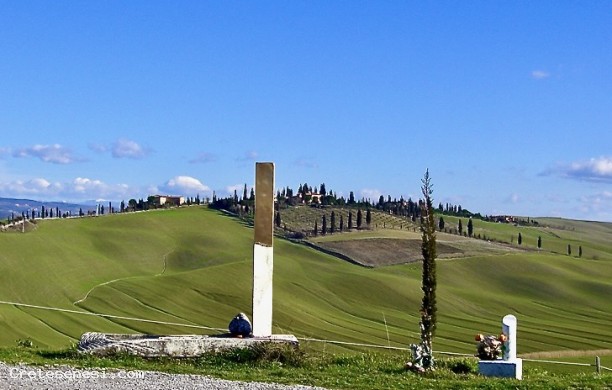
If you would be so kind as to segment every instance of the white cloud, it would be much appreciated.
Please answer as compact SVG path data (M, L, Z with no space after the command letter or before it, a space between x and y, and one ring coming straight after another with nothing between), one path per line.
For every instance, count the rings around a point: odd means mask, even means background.
M207 152L203 152L199 154L194 158L190 160L189 159L189 163L195 164L198 163L207 163L216 161L217 159L216 155Z
M149 194L159 194L162 192L159 187L154 185L151 185L147 187L146 193Z
M84 178L78 177L71 182L67 188L67 194L76 197L80 194L83 199L121 199L130 196L136 196L140 191L131 187L126 184L110 184L94 179Z
M612 221L612 192L607 191L597 193L583 196L579 198L579 204L578 213L583 219L603 221Z
M121 138L111 144L93 143L88 143L88 148L93 151L99 153L105 153L110 151L114 158L121 158L140 159L145 157L153 151L149 148L145 147L132 140L124 138Z
M58 164L69 164L83 160L74 155L70 149L58 144L48 145L42 145L38 144L33 146L16 150L13 152L13 156L19 158L24 158L31 157L38 158L43 161L46 162Z
M117 184L111 185L95 179L83 178L79 177L74 179L69 188L74 193L90 195L96 197L108 198L119 195L125 196L130 195L129 192L130 187L125 184Z
M566 203L569 201L563 195L556 193L552 193L554 194L549 194L545 195L545 198L546 202L553 203Z
M6 155L9 155L11 153L11 149L10 148L0 147L0 158L2 158Z
M549 77L550 77L550 73L547 72L542 70L535 70L531 72L531 77L534 79L538 80L545 79Z
M0 196L7 197L17 197L30 196L42 200L62 200L79 202L80 201L103 198L108 199L121 199L130 196L135 197L141 192L124 184L108 184L98 180L78 177L72 181L66 182L51 182L43 178L35 178L27 181L17 180L6 182L0 182Z
M253 161L257 160L258 156L258 153L255 151L248 151L243 156L236 159L238 161Z
M509 198L509 202L515 204L519 203L521 200L521 198L518 194L514 193L512 194L511 194Z
M244 184L237 184L235 185L227 186L225 189L227 193L228 194L233 195L235 191L239 194L242 194L242 192L244 188Z
M598 158L591 158L588 162L584 163L573 163L571 166L571 170L574 172L585 172L589 173L594 176L612 178L612 158L608 157L602 157Z
M545 176L555 174L561 176L580 180L595 181L612 181L612 157L603 157L593 158L587 161L579 161L568 164L562 164L554 168L549 169L541 174Z
M111 146L112 156L116 158L124 158L139 159L144 157L151 152L148 149L143 147L136 142L125 138L122 138L118 140Z
M41 178L36 178L26 181L18 180L0 183L0 194L6 197L41 195L55 195L62 190L62 185L59 183L52 183L45 179Z
M198 179L188 176L176 176L168 181L161 189L166 191L171 194L176 195L185 195L190 196L195 195L199 193L207 193L211 192L210 188L202 183Z
M383 195L381 190L376 189L369 189L365 188L367 189L362 189L360 192L361 197L366 199L370 199L371 202L376 203L378 202L381 195Z
M96 152L101 153L107 152L109 150L109 146L104 144L94 143L89 143L88 145L89 149Z
M313 168L315 169L319 167L317 162L313 160L301 157L294 161L294 165L300 167L309 168Z

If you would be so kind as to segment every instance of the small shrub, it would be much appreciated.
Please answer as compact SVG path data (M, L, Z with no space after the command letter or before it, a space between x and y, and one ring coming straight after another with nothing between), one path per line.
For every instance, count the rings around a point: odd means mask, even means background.
M34 344L32 340L28 339L18 339L20 340L16 340L17 346L23 348L34 348Z
M260 363L273 362L295 366L301 366L304 362L305 358L304 354L298 347L277 343L264 343L257 344L250 348L243 348L235 349L219 354L223 357L233 362L240 363Z
M307 238L306 237L306 235L302 232L293 232L289 234L288 233L288 237L294 239L299 239L299 240Z
M300 366L304 361L304 354L298 347L290 345L274 343L267 344L259 344L253 348L258 361L277 362L294 366Z
M42 350L37 352L38 355L44 358L49 359L74 359L89 358L92 356L88 355L81 354L77 351L76 346L68 349L61 350L57 351L49 350Z
M456 374L467 374L478 373L478 369L477 360L473 358L453 358L449 359L438 360L438 367L442 369L447 369Z

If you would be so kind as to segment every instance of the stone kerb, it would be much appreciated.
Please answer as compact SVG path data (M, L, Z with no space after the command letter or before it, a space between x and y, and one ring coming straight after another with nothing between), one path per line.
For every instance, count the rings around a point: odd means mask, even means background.
M179 335L157 336L138 334L110 334L90 332L82 335L78 347L78 351L98 356L110 356L118 354L130 354L148 358L159 357L187 358L198 357L208 353L225 351L229 350L250 348L256 345L272 343L279 344L285 344L298 347L299 343L296 337L292 335L274 335L267 337L251 337L247 338L221 337L198 335Z
M502 348L502 359L490 360L479 360L479 372L485 376L512 378L522 380L522 359L517 358L517 346L516 342L517 328L517 318L513 315L506 315L502 320L502 333L505 337Z

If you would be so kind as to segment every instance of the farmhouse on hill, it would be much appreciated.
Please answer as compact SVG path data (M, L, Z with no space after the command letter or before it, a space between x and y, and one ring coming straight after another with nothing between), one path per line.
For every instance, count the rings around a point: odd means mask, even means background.
M153 203L158 207L165 206L163 205L176 206L180 206L184 204L186 199L182 196L157 195L153 195L152 197L153 199Z
M298 193L294 198L296 199L297 203L306 204L313 204L311 203L319 204L323 202L321 202L323 195L323 194L311 192L312 191L308 191L303 194L302 193Z

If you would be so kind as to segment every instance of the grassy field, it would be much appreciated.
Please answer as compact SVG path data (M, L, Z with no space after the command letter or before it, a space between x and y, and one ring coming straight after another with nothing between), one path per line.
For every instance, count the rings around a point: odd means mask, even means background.
M0 234L0 300L89 312L222 328L241 310L250 315L251 264L253 231L237 219L206 208L192 208L90 218L39 222L34 232ZM610 225L550 220L550 227L526 228L503 224L475 225L476 231L498 240L524 231L524 247L531 245L531 250L502 246L484 241L440 233L439 240L461 248L465 255L438 261L438 329L433 346L440 351L475 353L474 333L499 333L501 316L512 312L519 320L518 354L549 351L612 350L612 245ZM310 338L406 347L417 340L420 300L420 263L413 263L374 268L360 267L297 243L276 239L275 246L274 299L274 331ZM0 346L14 346L17 340L28 339L41 348L67 348L86 331L192 334L195 329L121 319L104 318L4 304L0 304ZM348 240L370 237L418 240L418 233L398 228L333 235ZM581 259L563 254L568 241L585 249ZM308 348L342 352L348 348L310 341ZM551 233L544 241L544 250L537 252L529 242L547 230Z
M474 219L474 236L493 241L510 244L516 248L538 251L537 244L538 237L542 237L542 247L539 251L567 255L567 246L570 245L572 250L572 257L578 257L579 246L583 249L582 259L603 259L612 260L612 256L610 239L612 235L612 224L608 223L565 220L556 218L534 218L539 224L524 226L505 223L493 223ZM443 216L445 221L447 230L457 229L459 218L450 216ZM462 218L464 233L467 229L467 219ZM520 232L522 239L522 244L518 246L518 236Z

